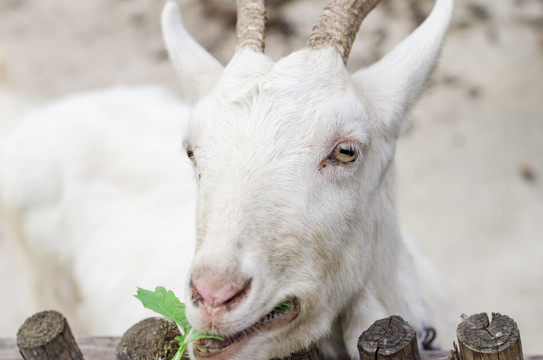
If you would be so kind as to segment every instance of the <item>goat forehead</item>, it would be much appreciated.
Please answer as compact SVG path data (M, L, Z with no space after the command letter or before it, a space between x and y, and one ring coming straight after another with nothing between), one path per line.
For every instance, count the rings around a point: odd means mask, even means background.
M330 142L346 138L363 142L368 135L368 120L363 106L353 94L325 94L317 100L305 99L296 101L286 92L273 92L261 91L248 98L235 102L211 101L193 115L187 141L197 150L204 150L217 156L220 152L228 156L233 156L232 151L242 152L240 156L257 152L259 157L286 155L285 151L295 150L301 153L314 149L330 146Z
M299 161L308 161L306 154L315 157L315 161L321 160L313 155L327 147L337 138L367 138L367 116L342 62L334 51L317 52L304 50L294 53L274 64L266 57L249 54L247 58L238 55L227 68L217 88L197 105L192 114L187 135L187 142L193 146L200 160L240 165L247 163L254 168L260 166L269 169L280 162L284 166L297 166ZM246 64L248 71L241 71ZM219 164L213 168L223 168Z
M268 58L261 56L236 56L227 68L219 84L210 95L199 104L193 113L191 124L198 130L196 134L201 132L219 134L227 133L232 135L244 133L260 141L266 138L271 138L278 142L282 138L281 134L290 134L287 141L300 141L310 135L312 128L323 126L318 122L319 113L333 112L335 108L345 110L359 107L360 102L352 85L349 74L335 52L325 52L317 56L319 52L304 50L292 54L273 65Z
M346 91L351 85L349 73L335 51L331 49L326 49L318 51L304 49L293 53L277 62L270 70L267 74L261 86L263 88L275 89L281 91L288 91L297 92L314 96L318 96L323 89L330 93L340 93Z
M256 92L262 91L287 93L299 99L310 98L318 98L323 92L334 93L343 91L350 86L350 76L337 52L332 49L314 50L302 49L283 58L275 63L265 55L248 51L238 52L226 67L218 84L212 92L216 95L220 95L220 98L233 102L243 102Z

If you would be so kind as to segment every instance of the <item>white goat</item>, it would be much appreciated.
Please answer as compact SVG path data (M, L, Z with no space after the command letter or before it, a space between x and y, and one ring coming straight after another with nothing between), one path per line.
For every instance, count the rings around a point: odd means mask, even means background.
M95 333L120 333L139 318L149 315L130 296L137 286L163 285L185 295L189 320L200 330L226 336L225 342L201 341L190 349L192 359L266 359L285 356L316 341L324 358L357 358L357 337L375 320L395 313L403 316L421 335L429 325L437 329L438 343L447 346L454 329L448 297L436 272L399 230L394 199L394 156L396 140L437 59L452 7L452 0L438 0L430 17L392 52L372 66L349 75L345 67L351 44L363 18L379 0L331 1L309 38L307 47L275 62L263 55L264 17L263 1L239 1L237 52L225 69L186 33L176 5L167 3L162 18L166 44L185 91L196 105L184 105L160 89L118 89L73 97L32 114L8 140L2 166L2 212L36 270L35 289L42 306L58 306L81 329ZM179 160L182 133L190 165ZM280 315L273 310L284 301L291 307Z

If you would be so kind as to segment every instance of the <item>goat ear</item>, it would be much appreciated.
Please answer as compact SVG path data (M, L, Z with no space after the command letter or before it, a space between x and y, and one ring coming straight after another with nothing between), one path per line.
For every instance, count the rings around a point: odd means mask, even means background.
M223 72L224 68L218 61L194 40L186 30L183 24L180 10L177 4L169 0L163 9L161 17L163 37L171 60L181 80L181 85L184 98L189 101L194 102L200 99L210 91L215 86Z
M449 23L453 4L453 0L438 0L431 14L419 27L385 57L370 67L359 71L353 75L353 81L362 91L364 97L368 99L368 106L379 121L396 137L400 135L408 112L418 99L423 91L427 79L434 68L438 58L445 33Z

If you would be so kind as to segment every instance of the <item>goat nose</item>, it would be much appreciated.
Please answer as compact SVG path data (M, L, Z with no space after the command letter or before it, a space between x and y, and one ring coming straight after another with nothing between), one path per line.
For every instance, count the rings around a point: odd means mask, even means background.
M251 285L251 279L226 279L220 276L204 276L193 280L190 284L191 288L191 298L196 307L200 301L209 310L225 307L228 312L236 307L243 301L249 292Z

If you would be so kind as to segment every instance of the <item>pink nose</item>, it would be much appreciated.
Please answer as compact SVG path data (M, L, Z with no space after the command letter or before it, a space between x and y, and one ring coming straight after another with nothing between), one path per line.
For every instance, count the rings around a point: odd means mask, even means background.
M192 280L190 284L191 288L191 299L196 306L201 301L208 310L214 310L225 306L227 311L233 310L233 309L242 302L249 292L251 284L251 279L244 278L232 280L221 276L203 276Z

